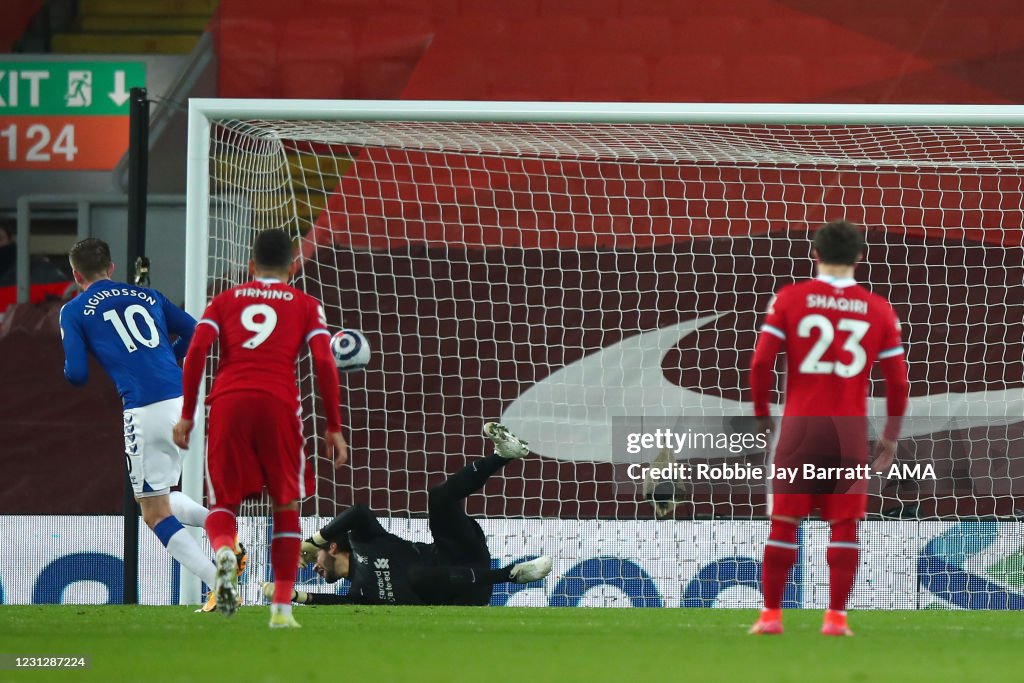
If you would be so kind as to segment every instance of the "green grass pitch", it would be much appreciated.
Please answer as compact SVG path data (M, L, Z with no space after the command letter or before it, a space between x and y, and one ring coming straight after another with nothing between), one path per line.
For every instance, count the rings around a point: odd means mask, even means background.
M851 612L850 624L858 636L844 640L819 636L821 611L787 611L785 636L750 637L744 631L757 615L751 610L673 609L330 607L296 608L302 630L269 631L267 607L243 607L235 617L193 614L191 608L96 606L1 606L0 611L0 653L26 655L91 655L90 671L0 671L0 681L120 681L185 682L210 681L239 683L339 681L386 682L602 682L661 681L843 682L1020 680L1024 621L1018 613L949 611Z

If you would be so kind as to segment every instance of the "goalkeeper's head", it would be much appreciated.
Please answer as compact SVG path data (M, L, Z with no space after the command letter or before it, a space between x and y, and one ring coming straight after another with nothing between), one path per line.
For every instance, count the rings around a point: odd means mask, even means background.
M267 277L279 279L286 282L294 276L298 269L299 264L296 258L296 246L290 233L281 228L271 228L259 232L254 239L249 267L250 274L254 277Z
M320 548L317 554L314 570L329 584L348 577L350 568L351 550L331 541L326 547Z

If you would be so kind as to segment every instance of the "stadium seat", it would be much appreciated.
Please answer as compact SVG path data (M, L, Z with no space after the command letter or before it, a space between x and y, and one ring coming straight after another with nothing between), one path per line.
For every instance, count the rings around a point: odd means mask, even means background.
M417 59L385 58L359 60L354 66L352 97L367 99L394 99L400 96L409 80L416 66Z
M530 54L505 54L488 63L488 71L491 79L490 90L492 99L529 100L569 100L569 76L564 57L554 54L528 53Z
M489 52L507 49L513 42L512 21L503 15L486 13L479 14L468 14L456 17L440 26L439 39L454 40L461 46L472 49ZM430 49L436 49L440 41L435 41Z
M812 96L825 93L853 88L868 88L871 92L877 88L884 88L891 80L899 68L899 64L893 64L874 54L849 54L847 55L828 55L812 62L808 71L810 89Z
M656 61L651 71L650 91L654 101L726 101L731 91L730 82L724 59L716 54L681 54L668 56Z
M473 14L500 11L504 16L522 18L535 17L539 15L539 0L503 0L499 3L495 3L494 0L462 0L461 8L462 14Z
M749 40L750 22L748 18L742 15L730 16L697 16L672 22L678 40L676 52L701 53L720 53L724 52L735 53L742 50L739 46L745 46Z
M619 0L540 0L539 10L541 16L546 17L564 16L583 17L593 19L605 19L619 15Z
M770 16L752 20L748 28L748 53L774 53L795 51L793 46L799 46L798 51L802 53L816 53L824 48L827 32L827 21L821 17L801 16L792 16L788 14L784 16ZM830 44L823 54L830 54L832 50Z
M355 48L355 30L353 22L346 18L312 19L301 16L287 21L280 33L281 53L289 59L296 60L324 61L329 60L347 64L352 61ZM261 45L253 44L254 49L261 49Z
M468 49L430 50L417 65L408 88L403 93L403 98L416 99L447 99L486 100L489 94L489 80L487 72L476 51Z
M650 72L644 57L636 54L616 53L589 53L572 62L573 77L570 92L573 99L584 101L630 101L646 99L649 92Z
M553 16L536 19L527 19L514 23L511 27L512 39L519 49L528 51L561 52L583 54L589 54L608 48L607 41L599 32L599 22L571 16Z
M378 57L419 59L435 31L430 21L422 16L411 14L379 13L367 17L359 26L357 32L357 54L359 59L372 59Z
M645 53L659 57L676 50L679 46L680 40L671 22L648 16L630 16L607 20L602 33L616 36L615 45L618 49L635 53Z
M315 98L336 99L345 98L347 81L344 65L337 62L295 61L286 61L279 64L278 73L282 98Z
M739 58L734 65L732 83L734 101L757 102L797 102L806 100L810 92L805 62L802 58L784 54L763 54L761 55L746 55Z

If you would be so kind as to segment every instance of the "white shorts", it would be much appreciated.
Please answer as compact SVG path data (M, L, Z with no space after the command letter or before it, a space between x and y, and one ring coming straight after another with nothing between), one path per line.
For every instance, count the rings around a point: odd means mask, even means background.
M128 471L136 498L167 495L171 487L179 483L182 467L182 453L172 440L172 429L180 418L183 404L182 396L139 407L125 410L123 414L125 449Z

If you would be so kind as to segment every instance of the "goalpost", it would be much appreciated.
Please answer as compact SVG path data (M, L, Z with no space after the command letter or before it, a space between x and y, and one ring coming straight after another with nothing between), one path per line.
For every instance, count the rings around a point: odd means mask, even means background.
M757 447L722 455L698 448L627 447L628 433L748 431L746 373L759 319L776 288L812 273L807 232L841 216L866 227L869 247L856 275L870 288L889 297L902 320L913 395L900 451L901 477L873 480L861 567L850 607L1022 608L1024 537L1017 519L1024 389L1024 106L684 104L199 100L189 103L186 310L198 317L210 297L243 279L254 232L275 225L302 235L303 273L296 285L324 301L330 326L363 329L375 348L368 370L342 377L343 413L352 459L339 473L320 457L323 423L312 393L310 360L300 361L305 433L317 480L316 493L303 503L304 532L355 502L369 504L395 532L426 540L426 489L486 449L481 424L499 418L529 442L534 455L508 467L467 503L502 562L543 553L555 557L555 569L545 586L497 596L499 604L692 606L757 605L758 558L767 533L764 482L728 476L699 480L676 472L667 483L637 475L651 465L765 465ZM801 555L785 598L788 606L820 606L827 598L823 524L809 522L802 527ZM251 602L268 576L266 512L256 503L242 531L253 556L244 589ZM200 412L182 486L194 497L203 495L204 416ZM198 601L198 584L183 577L183 601Z

